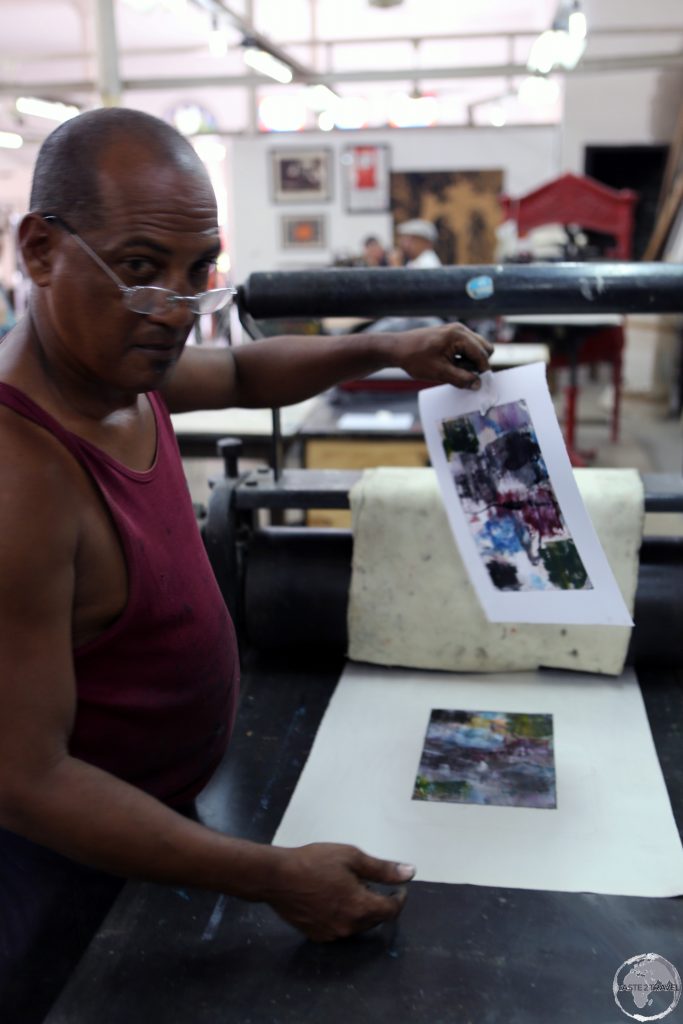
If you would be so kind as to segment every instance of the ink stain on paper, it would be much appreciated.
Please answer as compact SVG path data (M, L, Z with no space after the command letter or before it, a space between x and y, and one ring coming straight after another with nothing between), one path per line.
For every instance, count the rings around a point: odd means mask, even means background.
M553 743L553 722L551 714L537 714L433 709L431 713L412 796L415 800L549 809L557 807Z
M442 442L455 487L477 548L494 586L500 591L589 590L593 587L564 518L546 467L526 402L521 400L494 407L484 414L476 411L441 423Z

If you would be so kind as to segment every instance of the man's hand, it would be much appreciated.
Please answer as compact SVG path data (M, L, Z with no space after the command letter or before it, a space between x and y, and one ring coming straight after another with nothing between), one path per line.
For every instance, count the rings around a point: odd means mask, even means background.
M265 898L281 917L302 931L313 941L330 941L367 930L398 915L405 901L405 889L384 896L368 887L373 882L398 887L412 878L415 870L412 866L382 860L366 855L355 847L337 844L318 843L298 848L277 850L283 855L274 889Z
M494 346L482 337L461 324L455 323L443 326L416 329L399 333L393 336L398 365L413 377L420 380L432 380L462 388L476 389L480 387L479 374L489 369L488 358L494 350Z

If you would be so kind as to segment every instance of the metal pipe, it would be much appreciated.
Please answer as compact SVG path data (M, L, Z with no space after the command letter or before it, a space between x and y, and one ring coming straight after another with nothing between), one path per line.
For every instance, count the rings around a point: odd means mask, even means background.
M445 267L427 270L408 268L332 268L319 271L264 272L251 274L238 290L239 307L256 319L292 316L309 317L358 316L372 318L385 315L438 315L479 319L497 315L530 314L667 313L683 311L683 265L665 263L609 262L601 263L514 264Z
M97 87L100 94L101 101L104 106L116 106L121 102L122 88L119 70L118 48L113 0L97 0L95 7L95 20L97 51Z

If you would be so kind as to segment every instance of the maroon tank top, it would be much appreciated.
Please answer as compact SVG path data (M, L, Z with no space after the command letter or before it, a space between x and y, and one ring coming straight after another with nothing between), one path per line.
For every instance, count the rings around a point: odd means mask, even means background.
M154 466L146 472L132 471L92 444L67 430L20 390L0 382L0 402L50 432L67 448L94 480L118 530L128 570L128 602L120 617L99 636L73 651L78 700L75 722L69 745L70 753L127 781L172 805L189 802L208 781L225 751L235 716L239 679L238 653L233 626L216 582L198 528L169 414L159 394L147 394L156 420L157 448Z

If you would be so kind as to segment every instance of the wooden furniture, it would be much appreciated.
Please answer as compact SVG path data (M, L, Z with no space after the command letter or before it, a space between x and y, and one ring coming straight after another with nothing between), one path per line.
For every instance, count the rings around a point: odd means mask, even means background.
M614 238L614 245L604 253L606 259L629 259L631 254L634 208L638 195L631 190L615 190L588 177L567 173L521 197L501 196L501 203L505 220L511 219L516 222L519 236L525 236L531 229L552 223L576 224L587 230L599 231Z
M614 244L604 252L605 258L628 259L631 255L634 207L638 196L631 190L615 190L590 178L568 173L520 197L503 196L501 200L505 218L516 221L518 236L524 236L534 228L550 223L575 224L586 230L598 231L614 238ZM572 332L571 327L557 346L553 341L558 339L558 330L550 330L540 337L528 331L526 335L529 339L546 341L552 344L551 370L569 367L570 379L565 394L565 438L574 465L583 465L583 460L575 448L576 417L579 391L578 365L607 363L611 366L614 397L611 421L611 442L616 443L619 438L619 417L621 397L624 333L620 318L618 322L604 325L596 324L595 331ZM578 342L571 349L562 340Z

